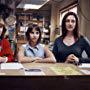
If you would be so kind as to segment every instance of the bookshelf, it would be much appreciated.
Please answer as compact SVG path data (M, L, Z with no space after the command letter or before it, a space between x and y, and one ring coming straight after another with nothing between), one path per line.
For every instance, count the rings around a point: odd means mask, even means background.
M25 40L23 41L27 40L25 38L25 32L26 32L29 25L36 24L40 27L42 34L42 36L41 43L46 44L48 42L49 44L50 40L50 29L48 27L46 21L45 23L45 18L41 17L43 16L36 17L38 16L32 16L34 15L30 13L28 14L19 14L15 16L17 16L17 20L19 28L19 30L17 32L18 39L19 41L22 40L20 41Z

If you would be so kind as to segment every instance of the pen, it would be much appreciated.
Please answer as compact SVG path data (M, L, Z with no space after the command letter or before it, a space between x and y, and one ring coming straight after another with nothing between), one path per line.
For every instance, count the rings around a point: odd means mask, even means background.
M25 71L37 72L40 72L42 70L38 69L25 69Z

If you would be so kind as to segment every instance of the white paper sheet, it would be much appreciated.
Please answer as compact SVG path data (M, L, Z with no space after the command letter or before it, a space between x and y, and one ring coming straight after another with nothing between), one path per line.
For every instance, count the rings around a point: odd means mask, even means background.
M78 66L80 68L90 68L90 64L86 63L84 63Z
M90 75L90 71L88 70L81 69L80 71L87 75Z
M1 69L19 69L24 68L22 64L20 63L2 63L1 65Z

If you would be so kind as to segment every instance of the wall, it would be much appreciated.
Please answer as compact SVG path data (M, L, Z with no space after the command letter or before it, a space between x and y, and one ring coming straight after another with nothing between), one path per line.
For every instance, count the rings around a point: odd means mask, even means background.
M79 2L78 8L78 12L80 20L80 29L81 33L89 38L90 41L90 0L77 0L79 1L78 4Z
M76 2L80 3L78 5L78 11L79 19L80 23L79 21L80 31L81 33L86 36L90 39L90 29L89 31L90 27L90 11L89 13L90 7L90 0L62 0L62 2L58 3L54 2L52 3L51 18L51 41L54 41L56 37L55 33L53 32L55 32L55 28L58 27L59 27L59 19L60 21L59 14L60 10L61 10L66 7Z
M57 10L58 12L57 7L55 2L52 2L51 13L51 31L50 35L51 33L50 37L50 41L54 41L55 37L55 32L54 34L55 30L56 26L57 28Z
M54 41L57 36L55 33L55 28L59 27L59 23L60 17L59 16L60 10L75 2L77 0L63 0L60 2L56 1L58 2L52 2L51 13L51 41Z

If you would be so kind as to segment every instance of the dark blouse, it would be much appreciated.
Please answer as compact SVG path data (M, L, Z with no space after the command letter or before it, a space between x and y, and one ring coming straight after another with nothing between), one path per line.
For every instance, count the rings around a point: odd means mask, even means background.
M70 46L67 46L67 45L63 43L63 39L60 37L57 38L54 43L53 52L58 63L59 62L65 62L66 59L68 55L73 54L77 57L79 58L79 62L82 63L90 63L90 44L89 40L85 37L84 36L80 36L80 37L75 43ZM88 58L82 58L82 53L85 49L86 54L87 52Z

